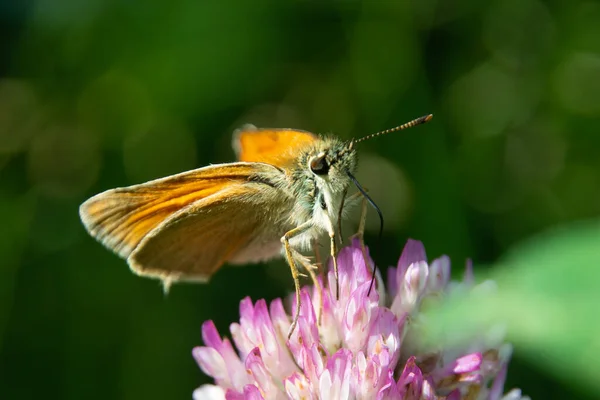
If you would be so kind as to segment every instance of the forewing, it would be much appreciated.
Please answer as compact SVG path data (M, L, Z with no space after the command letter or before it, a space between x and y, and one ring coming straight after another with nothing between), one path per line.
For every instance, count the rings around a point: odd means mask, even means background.
M89 199L80 206L80 215L84 225L91 235L123 258L127 258L147 235L172 216L198 202L223 193L229 188L249 181L254 176L271 173L277 169L264 163L237 163L214 165L190 171L138 185L110 190L99 194Z
M310 132L288 129L258 129L253 126L249 125L235 132L233 140L233 146L239 161L254 162L262 162L277 166L284 167L294 162L300 151L305 149L316 141L318 137Z
M266 185L252 183L233 185L217 194L197 202L175 214L160 225L144 238L128 259L128 263L135 272L141 275L159 278L166 282L184 280L205 281L222 265L248 246L256 236L262 234L268 213L273 212L265 204L276 189Z

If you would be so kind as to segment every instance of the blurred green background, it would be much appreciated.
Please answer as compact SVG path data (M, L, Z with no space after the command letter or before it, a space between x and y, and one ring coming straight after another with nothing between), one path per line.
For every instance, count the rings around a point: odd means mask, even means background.
M207 381L191 358L191 347L201 344L200 325L212 318L223 333L238 316L238 302L248 294L254 299L283 296L293 288L289 271L282 261L244 268L224 267L208 285L176 285L166 298L158 282L133 276L125 263L88 236L79 222L77 206L94 193L214 163L232 161L231 132L245 122L264 127L291 127L352 138L389 128L426 113L435 114L431 124L362 143L360 179L384 211L387 229L379 247L374 234L367 238L380 265L394 265L408 236L424 241L430 258L449 253L458 271L468 256L480 265L493 263L513 245L547 228L600 215L600 3L588 1L489 0L409 1L310 1L86 0L4 0L0 8L0 399L189 399L194 388ZM516 352L506 387L520 387L533 398L594 398L594 394L564 379L558 379ZM370 214L370 228L376 233L376 218Z

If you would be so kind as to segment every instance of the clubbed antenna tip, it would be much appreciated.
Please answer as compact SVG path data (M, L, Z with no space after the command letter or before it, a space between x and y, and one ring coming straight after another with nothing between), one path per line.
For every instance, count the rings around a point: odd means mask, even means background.
M433 118L433 114L427 114L429 115L422 116L413 120L393 128L378 132L353 141L355 143L361 142L375 137L387 134L393 132L399 131L419 125L428 122Z

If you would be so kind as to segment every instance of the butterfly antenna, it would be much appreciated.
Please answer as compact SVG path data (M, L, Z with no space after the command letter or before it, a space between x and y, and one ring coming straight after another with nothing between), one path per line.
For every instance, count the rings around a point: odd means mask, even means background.
M372 134L366 136L352 141L355 143L361 142L372 138L390 133L403 130L409 128L428 122L434 117L431 113L427 115L423 116L393 128L385 130Z
M384 220L383 215L380 209L372 199L362 187L356 178L349 172L347 172L348 175L353 182L357 188L365 198L370 205L375 209L379 217L380 221L380 226L378 238L378 246L380 248L383 231L384 224ZM376 277L377 266L375 262L374 263L372 277L367 295L369 297L372 287L373 287L373 283Z

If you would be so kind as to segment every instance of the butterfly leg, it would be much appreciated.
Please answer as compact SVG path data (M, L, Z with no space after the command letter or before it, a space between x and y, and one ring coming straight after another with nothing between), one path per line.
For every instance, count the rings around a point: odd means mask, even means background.
M361 207L361 213L358 230L356 234L351 237L354 238L358 238L361 246L361 250L365 264L372 274L371 286L376 279L377 285L376 287L378 288L380 299L384 299L385 293L380 290L383 286L383 282L380 275L375 274L376 268L374 261L371 265L367 256L366 247L364 241L364 234L366 221L367 209L367 200L365 196L362 196ZM360 193L355 193L355 195L363 195ZM365 187L365 191L369 192L368 191ZM370 293L371 288L370 286L369 293Z
M340 299L339 298L339 279L337 259L337 245L335 236L335 232L333 229L329 232L330 240L330 254L333 262L334 272L336 283L336 300Z
M338 224L337 228L339 237L339 242L340 246L343 246L343 238L342 227L343 213L346 200L347 201L352 201L351 199L354 195L349 196L351 197L346 198L347 190L345 190L343 195L339 210L338 217Z
M361 196L362 196L361 207L361 212L360 216L359 225L357 232L353 237L355 237L359 238L360 242L364 245L364 240L363 242L366 221L367 209L367 201L365 197L359 192L354 194Z
M359 191L347 197L343 197L338 216L338 220L337 229L339 237L340 245L342 245L342 222L343 210L345 206L349 208L354 205L353 203L363 195ZM335 232L332 228L329 233L330 239L330 246L332 261L333 259L334 272L336 280L336 299L339 299L339 278L337 260L336 258L337 254L337 243L335 239ZM361 224L359 227L359 233L364 231L364 221L365 217L361 216ZM363 213L366 217L366 203L363 196ZM362 243L362 233L360 235L362 245L364 250L364 246ZM366 254L363 250L363 255Z
M315 258L315 264L317 267L317 275L321 277L324 288L327 286L326 280L325 267L322 261L321 255L319 249L319 243L316 239L312 239L312 247L314 252ZM322 309L323 305L322 298L323 288L318 283L317 277L310 274L312 279L315 284L315 289L319 289L319 300L318 323L320 326L321 322Z
M296 265L296 257L294 257L295 250L291 246L289 242L290 239L301 234L312 227L312 222L308 221L289 231L280 239L283 245L287 261L290 267L295 286L296 307L292 323L288 333L288 339L290 338L297 324L300 312L301 299L300 296L300 283L299 278L300 274Z
M355 237L361 237L364 232L365 222L366 218L367 206L366 200L363 195L359 192L355 192L349 196L345 197L341 204L340 211L338 217L338 234L342 237L342 224L341 224L344 208L351 208L356 204L357 200L361 199L361 214L358 231L355 235L351 236L351 239ZM365 187L365 191L369 192L368 191Z
M323 267L321 255L319 249L319 243L316 239L312 239L311 242L311 246L313 250L315 259L315 265L317 266L318 274L323 277L324 275L324 267Z
M319 269L314 265L304 256L295 249L291 249L294 259L302 265L309 275L314 285L314 293L317 297L316 299L317 303L317 307L314 308L317 314L317 321L320 326L322 311L323 304L322 293L322 288L315 271Z
M359 198L361 198L361 211L360 215L359 224L357 231L350 239L358 238L361 246L361 249L365 263L370 270L374 269L369 265L368 258L366 252L366 248L364 242L364 234L366 222L367 210L367 201L365 197L360 192L356 192L349 196L347 202L355 201ZM364 188L367 193L368 189Z

